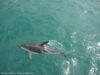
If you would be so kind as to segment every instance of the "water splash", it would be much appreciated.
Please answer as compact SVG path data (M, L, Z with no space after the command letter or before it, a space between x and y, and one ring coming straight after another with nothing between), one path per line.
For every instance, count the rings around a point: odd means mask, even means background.
M87 49L87 53L91 55L90 57L91 61L90 62L91 66L89 70L89 74L87 75L98 75L99 70L98 65L98 61L100 61L100 53L99 55L100 51L100 42L90 42L89 44L88 42Z
M62 68L64 75L70 75L73 74L71 73L76 74L76 72L79 72L77 70L79 69L78 66L79 65L77 59L75 58L71 58L71 59L67 61L65 59L62 63ZM76 68L77 68L77 69L76 70Z
M61 50L59 51L64 51L65 49L63 45L64 44L62 44L59 42L55 40L49 40L48 47L50 47L54 49Z
M98 58L95 57L97 56L93 56L91 61L90 64L91 62L91 67L89 71L89 74L87 75L97 75L98 70L97 63L96 63Z
M96 73L98 69L96 67L92 67L89 72L89 75L98 75Z
M69 75L71 71L71 70L70 70L71 66L70 66L70 62L69 61L64 61L62 62L62 69L63 69L63 73L64 73L64 75ZM67 65L67 66L66 65ZM66 66L66 67L65 66Z

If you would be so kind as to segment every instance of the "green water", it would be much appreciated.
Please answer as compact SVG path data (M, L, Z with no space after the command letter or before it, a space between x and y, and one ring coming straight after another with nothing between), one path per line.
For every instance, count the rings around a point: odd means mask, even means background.
M0 0L0 74L2 75L6 74L7 75L27 75L77 75L100 75L100 1L98 0ZM63 56L59 55L33 55L33 59L31 60L29 59L28 54L27 52L17 47L17 45L19 45L25 43L29 43L33 42L37 43L41 43L48 40L49 40L49 46L54 49L59 50L66 53L68 59L65 60Z

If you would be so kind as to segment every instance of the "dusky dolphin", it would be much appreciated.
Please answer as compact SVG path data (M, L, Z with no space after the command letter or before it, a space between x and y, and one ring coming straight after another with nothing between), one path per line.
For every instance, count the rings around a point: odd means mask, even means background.
M23 48L22 49L29 52L29 58L32 59L32 54L35 54L33 53L38 54L49 54L47 53L54 54L60 54L64 56L65 57L67 56L62 52L51 49L44 45L48 44L49 41L46 41L41 44L39 44L33 43L23 44L17 47Z

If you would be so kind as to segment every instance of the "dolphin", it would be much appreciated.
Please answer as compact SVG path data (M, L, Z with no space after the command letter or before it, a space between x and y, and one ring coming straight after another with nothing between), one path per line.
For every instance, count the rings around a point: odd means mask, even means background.
M47 53L54 54L60 54L64 56L65 57L67 56L62 52L51 49L44 45L48 44L49 41L46 41L41 44L39 44L33 43L23 44L19 46L17 47L19 47L28 52L29 52L29 59L32 59L32 54L49 54Z

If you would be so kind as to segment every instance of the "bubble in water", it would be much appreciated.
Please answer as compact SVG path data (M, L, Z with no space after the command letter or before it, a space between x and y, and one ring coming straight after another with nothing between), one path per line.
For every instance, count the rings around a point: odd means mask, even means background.
M97 46L100 46L100 42L99 43L98 41Z
M86 10L85 9L81 15L80 13L80 17L84 15L85 13L86 15L88 11Z

